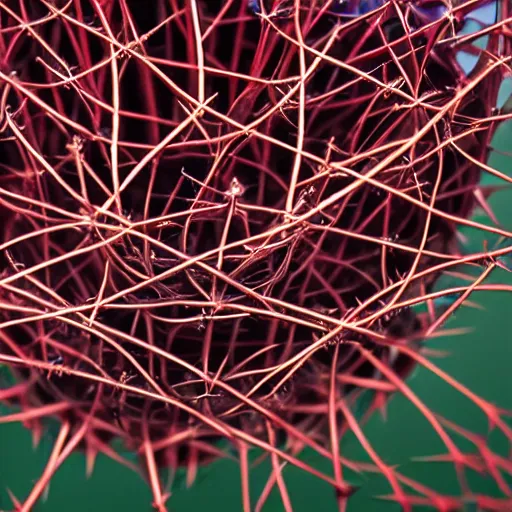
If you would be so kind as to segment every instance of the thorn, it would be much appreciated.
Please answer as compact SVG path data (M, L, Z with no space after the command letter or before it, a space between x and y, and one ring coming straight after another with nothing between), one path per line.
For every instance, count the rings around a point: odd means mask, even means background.
M496 419L495 416L499 414L495 411L491 411L493 412L487 412L488 424L487 435L489 436L495 429L497 425Z
M466 235L459 231L456 231L455 235L456 237L463 246L467 246L469 242L469 238Z
M461 456L462 460L459 463L469 467L478 473L483 474L486 472L485 467L479 459L478 457L467 454ZM444 462L453 463L457 464L455 457L448 453L449 454L443 454L428 456L418 457L414 457L410 459L414 462Z
M439 359L446 358L452 355L452 352L445 350L431 349L426 347L422 347L420 353L425 356L439 358Z
M49 496L50 488L50 482L48 482L48 483L45 487L43 492L41 496L41 499L43 503L47 501Z
M496 266L497 266L504 270L508 272L512 272L512 260L510 255L506 255L508 256L501 256L495 259Z
M501 227L501 225L491 208L481 188L474 189L474 195L477 201L487 215L497 226Z
M385 423L387 420L387 394L381 391L377 391L375 395L374 401L374 405L375 407L379 412L380 413L383 420Z
M15 511L20 511L21 509L21 504L17 498L15 496L10 489L7 488L7 492L15 508Z
M375 500L399 503L404 507L404 500L406 500L406 504L410 506L429 507L435 507L437 510L445 512L454 512L460 510L460 501L452 498L439 496L426 496L406 495L398 496L394 494L389 494L387 495L375 496L371 498Z
M492 195L497 192L510 189L510 185L506 184L508 185L484 185L479 187L485 199L487 199Z
M97 455L98 452L96 448L92 446L90 442L88 442L86 448L86 478L90 478L93 472L96 459Z
M34 451L38 446L42 438L43 430L40 422L35 420L31 429L32 437L32 445Z
M339 499L344 498L348 498L352 496L354 494L360 489L360 486L354 485L347 485L343 490L339 488L336 488L335 491L336 497Z

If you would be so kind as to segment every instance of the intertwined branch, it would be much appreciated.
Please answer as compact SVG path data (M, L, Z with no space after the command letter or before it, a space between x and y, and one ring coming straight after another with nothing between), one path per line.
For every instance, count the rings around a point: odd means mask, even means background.
M276 485L286 511L293 510L282 469L290 463L333 485L342 511L354 489L344 478L343 469L380 473L388 479L392 498L406 510L422 504L453 511L470 497L488 510L509 510L512 489L502 474L512 474L512 465L475 435L432 411L405 381L413 367L423 366L476 404L511 443L512 429L504 419L508 413L473 393L436 365L424 341L443 334L444 321L477 290L510 290L507 286L484 283L495 267L508 268L507 257L512 248L506 241L475 253L462 253L457 228L468 226L502 239L512 236L495 219L486 199L495 188L479 184L482 173L490 174L508 184L511 178L486 164L495 127L512 117L507 105L496 109L499 87L511 71L511 12L506 0L497 2L499 17L468 34L460 31L476 8L492 5L480 0L435 5L424 2L376 2L373 10L346 17L336 2L321 0L250 2L238 0L156 0L151 6L134 0L0 1L0 120L1 138L0 212L4 226L0 247L0 361L12 368L17 383L0 391L0 400L20 407L18 412L0 418L0 422L21 421L39 436L46 417L58 417L61 427L45 471L18 510L30 511L57 469L73 450L84 449L90 472L100 451L137 470L109 444L115 438L139 454L158 510L164 510L169 493L159 475L160 468L185 468L190 484L200 466L220 457L235 457L241 466L244 511L251 511L248 448L259 446L272 462L268 483L255 506L259 511ZM403 475L378 455L361 424L394 393L403 394L425 417L442 440L461 483L462 498L443 495ZM499 499L473 494L464 477L467 469L491 473L504 497ZM350 461L340 455L340 441L351 430L373 462ZM327 475L298 458L307 445L333 464ZM476 204L488 212L491 222L484 224L468 219ZM457 276L458 284L436 291L434 285L441 274ZM464 453L454 440L454 432L475 444L477 454ZM457 59L464 53L477 60L468 74ZM362 415L357 412L363 392L372 392L372 401ZM435 306L444 296L453 298L442 313Z

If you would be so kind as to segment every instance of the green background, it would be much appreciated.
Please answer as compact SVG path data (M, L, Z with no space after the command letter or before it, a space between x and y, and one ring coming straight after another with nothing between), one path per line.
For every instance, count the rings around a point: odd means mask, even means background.
M471 297L485 307L485 311L462 307L447 324L447 328L472 326L473 333L430 341L428 346L450 351L450 356L438 361L439 366L486 399L512 411L511 373L512 363L512 296L502 292L481 292ZM38 511L150 511L152 498L149 489L139 476L103 456L99 456L93 476L86 480L84 456L75 453L60 469L52 481L47 501L36 506ZM400 464L400 471L442 492L457 494L459 491L452 464L411 461L411 457L439 454L447 452L433 429L414 407L401 396L396 396L390 403L386 422L375 414L364 430L376 450L388 464ZM11 489L18 498L23 499L42 471L51 447L51 441L45 438L36 451L32 449L30 432L15 423L0 426L0 510L13 510L5 488ZM174 491L168 508L177 512L208 510L241 511L241 497L239 469L235 462L221 461L212 465L190 490L182 486ZM485 418L474 405L431 373L421 367L410 379L410 386L431 408L470 430L486 435L488 428ZM328 486L292 467L288 467L283 471L295 511L335 511L336 507L332 490ZM350 502L348 511L390 511L399 509L396 505L377 500L373 496L390 492L382 477L348 475L352 482L361 486ZM491 204L504 228L512 230L511 191L505 190L492 195ZM510 151L512 140L512 121L500 127L494 146L504 151ZM268 467L264 465L251 472L254 503L265 483ZM497 490L492 479L469 475L474 490L493 495ZM342 442L343 455L364 460L365 454L356 439ZM490 164L505 173L512 174L512 158L494 152ZM509 446L499 433L492 432L489 438L490 446L505 455ZM331 468L318 456L306 450L303 455L304 460L329 472ZM471 250L482 250L482 240L490 238L481 232L466 233L471 236ZM279 495L274 492L264 511L283 511ZM489 281L512 284L512 274L498 270ZM487 222L485 215L477 210L474 216L481 222ZM469 503L467 510L477 510ZM486 176L483 181L493 182Z

